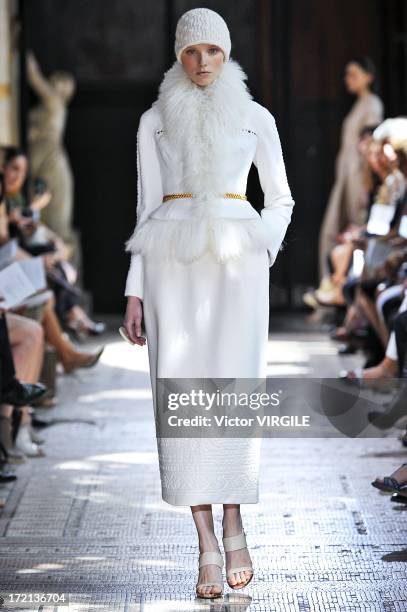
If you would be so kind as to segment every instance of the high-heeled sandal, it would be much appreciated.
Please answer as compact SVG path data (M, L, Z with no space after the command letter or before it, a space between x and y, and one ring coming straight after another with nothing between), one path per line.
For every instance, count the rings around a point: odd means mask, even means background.
M398 493L403 492L404 494L407 490L407 483L401 483L395 478L391 476L386 476L381 479L377 477L375 481L371 482L372 486L382 491L387 492ZM400 467L407 467L407 463L403 463Z
M254 574L254 570L252 564L249 565L228 569L226 576L228 584L232 589L237 590L241 589L248 585L252 579ZM244 529L242 532L236 535L227 537L223 537L223 544L225 553L247 548L247 544ZM246 582L233 585L229 582L229 578L236 573L243 572L246 571L251 571L252 573Z
M215 580L211 581L199 583L199 581L196 585L196 593L197 597L208 599L212 599L224 596L223 595L223 581L221 582ZM223 565L223 557L219 552L215 551L210 551L206 552L200 553L199 558L199 563L198 568L208 565L216 565L222 569ZM198 593L198 587L205 587L208 586L221 586L221 591L217 593L202 594Z

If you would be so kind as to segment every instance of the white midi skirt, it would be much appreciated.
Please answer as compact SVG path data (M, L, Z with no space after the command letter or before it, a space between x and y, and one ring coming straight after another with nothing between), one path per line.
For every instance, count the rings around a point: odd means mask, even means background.
M265 378L269 312L269 263L267 249L248 251L238 259L218 263L210 251L191 263L183 263L173 259L160 263L144 259L144 288L143 311L147 342L155 419L158 412L156 378ZM198 437L156 437L163 500L172 505L225 504L258 503L258 487L261 438L251 437Z

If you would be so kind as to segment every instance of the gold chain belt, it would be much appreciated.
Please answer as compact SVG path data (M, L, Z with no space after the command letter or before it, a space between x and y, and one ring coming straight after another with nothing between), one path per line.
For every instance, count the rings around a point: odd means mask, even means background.
M163 196L163 202L167 202L166 201L171 199L186 198L192 198L194 194L190 193L175 193L173 194L168 194ZM247 200L247 196L243 194L230 193L226 193L221 197L236 199Z

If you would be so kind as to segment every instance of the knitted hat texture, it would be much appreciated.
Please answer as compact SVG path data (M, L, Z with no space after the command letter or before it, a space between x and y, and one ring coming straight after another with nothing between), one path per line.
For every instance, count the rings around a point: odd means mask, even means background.
M231 42L229 30L223 18L216 12L210 9L204 8L196 8L188 11L181 16L177 23L175 39L175 54L179 62L181 62L181 55L184 49L190 45L203 44L213 44L220 47L223 51L225 56L225 62L229 60L231 48Z

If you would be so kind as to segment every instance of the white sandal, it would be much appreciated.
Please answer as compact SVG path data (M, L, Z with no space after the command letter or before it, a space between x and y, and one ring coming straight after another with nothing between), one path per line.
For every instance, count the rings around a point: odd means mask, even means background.
M201 598L210 599L221 597L223 596L223 582L215 581L207 581L209 582L197 583L196 586L196 595ZM216 551L207 551L209 552L204 552L199 555L199 569L206 565L216 565L222 569L224 563L222 555ZM205 587L208 586L221 586L221 592L217 593L202 594L198 593L198 587Z
M228 571L226 575L228 584L233 590L238 590L247 586L252 579L254 574L253 567L251 563L250 565L232 568ZM242 532L236 535L227 537L223 537L223 544L225 553L234 551L239 550L243 548L247 548L247 544L244 529ZM252 573L250 577L246 582L242 584L238 583L235 585L230 584L229 579L233 574L245 571L251 571Z

